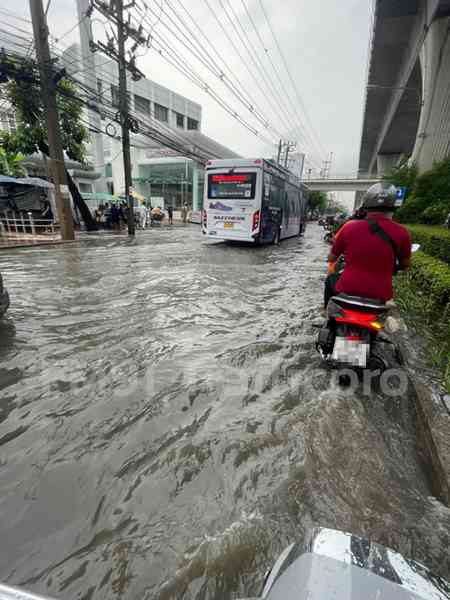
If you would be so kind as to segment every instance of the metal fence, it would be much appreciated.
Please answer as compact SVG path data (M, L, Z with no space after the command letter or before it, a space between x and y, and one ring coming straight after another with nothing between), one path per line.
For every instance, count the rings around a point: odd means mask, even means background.
M53 236L59 232L59 224L55 224L53 220L37 218L30 212L23 212L5 211L0 214L0 237L15 237L24 236L26 237Z

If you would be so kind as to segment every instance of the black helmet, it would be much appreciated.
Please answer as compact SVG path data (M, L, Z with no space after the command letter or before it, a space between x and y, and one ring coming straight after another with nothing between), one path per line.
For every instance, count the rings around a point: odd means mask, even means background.
M364 196L362 204L360 208L367 210L392 211L396 208L397 189L394 185L384 182L380 182L370 187Z

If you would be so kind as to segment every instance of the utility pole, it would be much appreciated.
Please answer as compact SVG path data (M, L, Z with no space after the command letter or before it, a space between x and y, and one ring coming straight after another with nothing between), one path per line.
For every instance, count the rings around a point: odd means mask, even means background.
M285 143L287 144L286 145L285 160L284 165L287 169L288 168L289 162L289 153L297 148L297 143L293 141L289 141Z
M54 180L56 204L59 220L62 240L74 240L74 229L73 220L66 177L64 158L56 99L56 93L51 70L51 59L48 41L48 30L46 18L41 0L30 0L30 11L32 20L36 52L40 73L42 94L47 120L49 154L51 161L51 170Z
M130 236L135 236L134 210L133 199L130 194L132 183L132 172L130 150L130 130L134 133L138 133L138 126L136 120L130 117L129 110L129 102L127 90L127 70L131 72L132 78L136 81L144 77L143 73L136 67L135 52L139 45L150 47L150 36L144 38L142 24L137 29L131 25L131 14L129 14L128 19L124 20L124 11L134 7L137 0L132 0L124 6L124 0L109 0L109 4L104 0L91 0L91 6L97 10L109 20L116 24L117 28L116 40L109 38L107 44L90 40L90 46L92 51L100 50L118 63L119 81L119 88L118 92L119 98L119 112L116 119L121 124L125 190L128 207L128 232ZM135 43L130 52L132 56L130 60L126 61L126 42L131 37ZM114 45L117 40L117 51Z
M283 141L280 139L278 146L277 164L280 164L281 162L281 156L283 144Z
M118 48L119 90L119 107L121 119L122 133L122 143L124 170L125 190L125 195L128 205L128 233L131 237L135 235L134 203L134 198L131 196L130 189L132 185L132 176L130 146L129 117L129 108L127 88L127 74L125 60L125 45L126 37L124 29L123 10L123 0L116 0L115 4L118 29L117 37L118 43Z
M322 161L324 162L324 167L321 173L324 179L325 179L329 178L332 162L333 156L333 152L330 152L330 158L326 160Z
M280 140L278 148L277 164L281 164L281 158L284 151L284 167L288 168L289 153L297 147L297 143L292 141L286 141Z

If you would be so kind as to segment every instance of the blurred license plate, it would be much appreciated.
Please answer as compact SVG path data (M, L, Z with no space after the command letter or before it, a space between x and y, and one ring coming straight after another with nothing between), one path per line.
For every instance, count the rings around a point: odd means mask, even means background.
M370 346L362 341L356 340L349 340L343 337L336 337L332 358L332 359L336 361L363 368L366 367Z
M232 229L234 227L234 223L225 222L224 225L224 229Z

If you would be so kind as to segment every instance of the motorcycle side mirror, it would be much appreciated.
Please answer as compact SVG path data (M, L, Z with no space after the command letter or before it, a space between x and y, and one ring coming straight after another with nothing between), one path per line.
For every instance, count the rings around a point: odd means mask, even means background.
M420 248L421 247L420 244L412 244L412 253L413 253L417 252Z

